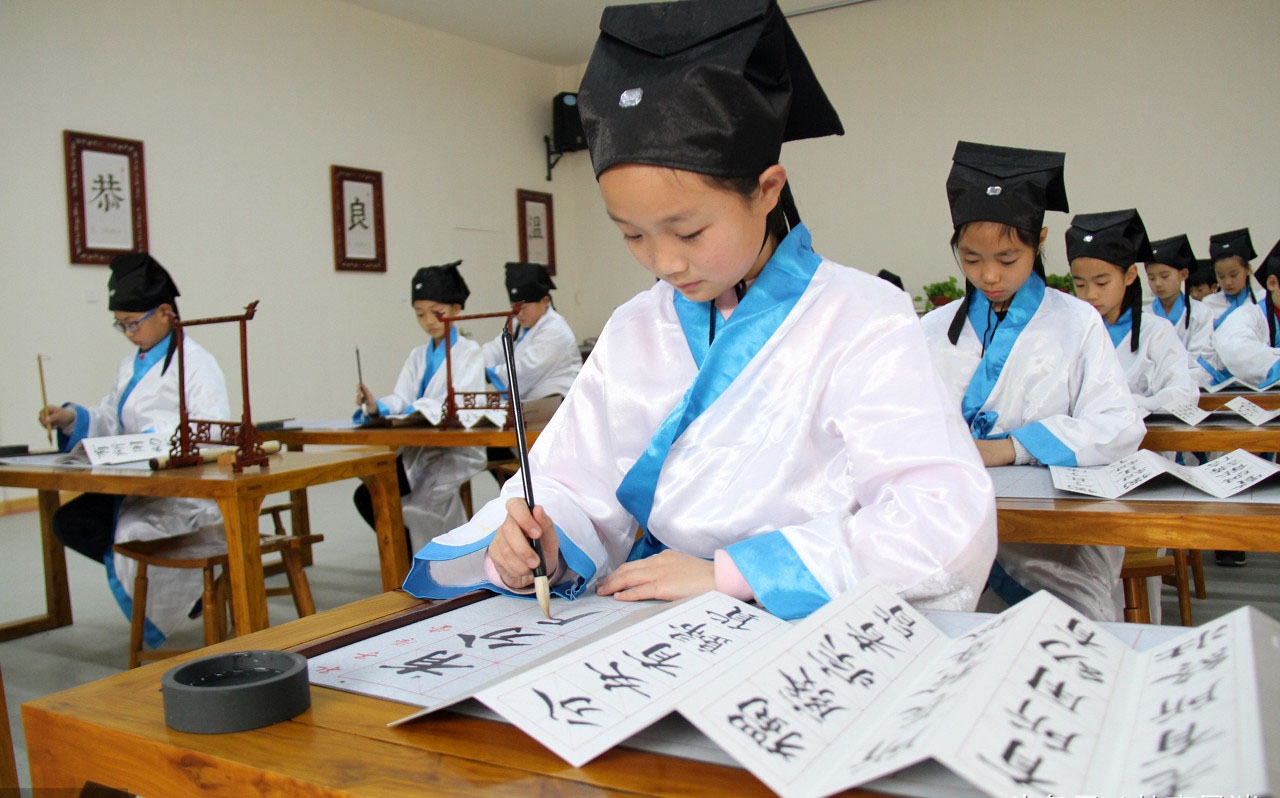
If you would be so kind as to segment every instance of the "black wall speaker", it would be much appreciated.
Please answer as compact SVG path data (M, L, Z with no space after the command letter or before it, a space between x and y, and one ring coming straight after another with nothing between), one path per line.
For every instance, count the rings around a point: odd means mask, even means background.
M560 153L579 151L587 148L577 103L577 93L562 92L553 98L553 148L555 152Z

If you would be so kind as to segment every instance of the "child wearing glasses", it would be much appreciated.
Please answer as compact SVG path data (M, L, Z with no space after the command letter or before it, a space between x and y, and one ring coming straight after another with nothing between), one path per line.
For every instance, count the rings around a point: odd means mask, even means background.
M40 424L57 428L59 450L69 452L85 438L154 432L168 439L179 425L179 384L176 335L172 323L178 316L176 301L179 290L164 267L146 252L122 254L113 259L108 283L109 309L114 315L113 325L137 348L118 365L111 389L97 405L87 407L72 403L44 406L39 415ZM62 506L52 517L53 533L63 545L105 565L108 582L126 617L130 616L135 564L131 558L113 558L112 544L116 541L144 540L183 534L222 520L214 501L180 498L123 497L91 493L82 495ZM146 642L154 648L185 618L195 614L194 606L202 592L202 575L197 569L150 568ZM231 418L224 376L212 354L185 335L183 345L187 408L190 418L219 420Z

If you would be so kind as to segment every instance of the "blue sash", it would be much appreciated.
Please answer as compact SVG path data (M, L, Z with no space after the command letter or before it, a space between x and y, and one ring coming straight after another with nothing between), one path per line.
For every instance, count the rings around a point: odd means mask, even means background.
M1252 288L1247 285L1242 291L1233 296L1223 293L1227 300L1227 308L1215 320L1213 326L1216 331L1223 321L1235 310L1245 304L1246 298L1248 298L1252 304Z
M1107 325L1107 329L1114 347L1118 347L1125 338L1132 330L1134 313L1139 312L1136 307L1130 309L1129 313L1122 313L1117 319L1116 323Z
M1154 299L1151 306L1153 311L1157 316L1167 319L1175 326L1178 324L1186 307L1185 297L1180 293L1175 300L1172 311L1166 313L1164 309L1163 302L1158 298Z
M125 429L122 416L123 408L132 391L152 367L164 360L169 344L175 333L171 333L164 341L158 343L145 353L139 352L139 356L134 359L132 377L122 392L117 405L117 415L120 421L121 429Z
M993 411L982 411L1002 371L1019 336L1039 307L1044 296L1045 282L1033 272L1022 287L1016 292L1004 319L992 330L988 328L991 314L990 302L981 292L974 290L970 298L968 319L979 339L988 342L983 356L968 385L962 401L962 413L975 439L996 439L1007 437L1007 433L991 436L990 431L995 425L998 414Z
M624 477L616 493L617 499L646 530L660 473L673 443L724 391L773 335L803 294L821 262L821 257L812 251L809 231L799 224L780 244L730 318L719 325L714 343L707 345L710 321L706 303L694 303L675 293L675 308L698 372L683 396L657 430L643 453ZM662 545L655 540L636 544L642 548Z
M419 384L416 398L422 398L431 379L445 361L446 351L446 346L438 343L433 339L428 346L425 355L425 363L424 374ZM449 346L456 346L458 338L458 332L456 327L450 327Z

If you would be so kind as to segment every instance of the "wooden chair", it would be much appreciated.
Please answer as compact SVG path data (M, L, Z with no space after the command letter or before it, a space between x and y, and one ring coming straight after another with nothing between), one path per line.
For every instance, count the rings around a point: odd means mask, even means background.
M1188 569L1186 551L1175 549L1171 555L1160 555L1158 549L1136 549L1130 548L1126 550L1120 575L1124 593L1124 621L1135 623L1151 623L1150 609L1147 590L1147 579L1151 577L1173 577L1178 590L1180 619L1183 626L1193 626L1190 602L1190 590L1187 578Z
M224 528L220 525L211 525L181 536L114 544L116 554L137 560L137 572L134 582L130 637L129 668L137 667L142 661L166 658L182 652L178 650L146 651L143 643L148 585L148 566L201 569L204 577L203 596L204 643L207 647L228 637L228 593L226 571L228 555ZM274 572L282 570L288 577L289 587L268 589L267 595L291 594L300 617L314 614L315 608L308 581L299 556L301 545L323 541L323 535L288 535L274 534L259 537L263 554L280 553L281 559ZM221 566L222 574L215 572Z

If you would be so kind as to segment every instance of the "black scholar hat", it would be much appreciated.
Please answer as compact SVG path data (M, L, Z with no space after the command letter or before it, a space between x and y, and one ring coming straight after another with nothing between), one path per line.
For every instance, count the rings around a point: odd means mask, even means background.
M149 311L164 303L173 305L180 294L178 288L164 267L146 252L139 252L117 255L110 263L111 274L108 283L108 309L113 311L134 312Z
M607 7L600 20L600 34L578 90L578 104L596 176L621 162L664 166L720 177L754 177L778 161L782 142L844 133L842 126L775 0L683 0Z
M1219 260L1230 257L1239 257L1246 262L1251 261L1256 255L1251 243L1249 228L1242 229L1215 234L1210 236L1209 244L1210 260L1216 263Z
M455 304L465 308L465 301L469 296L469 289L457 268L463 262L459 260L447 264L420 268L415 274L412 281L412 301L426 300L446 304Z
M1189 238L1184 234L1151 242L1151 257L1146 263L1164 264L1179 270L1187 270L1189 274L1197 268L1197 261L1192 250Z
M1071 226L1066 232L1066 245L1068 262L1080 257L1097 258L1125 269L1139 261L1148 263L1152 258L1152 249L1143 223L1137 211L1133 209L1078 215L1073 218Z
M1064 180L1065 153L1014 148L959 141L953 156L953 166L947 180L947 190L954 228L975 221L991 221L1009 225L1019 230L1040 231L1046 210L1065 212L1069 211Z
M1209 286L1217 283L1217 277L1211 260L1207 259L1196 259L1196 267L1189 275L1187 282L1187 287L1203 285Z
M511 302L536 302L549 295L550 290L557 288L546 268L540 264L520 262L509 262L505 264L505 284Z
M1258 281L1265 289L1267 277L1272 274L1280 279L1280 240L1276 244L1256 269L1255 274Z

